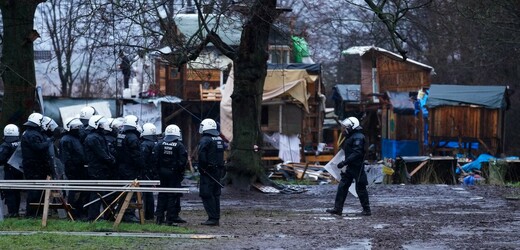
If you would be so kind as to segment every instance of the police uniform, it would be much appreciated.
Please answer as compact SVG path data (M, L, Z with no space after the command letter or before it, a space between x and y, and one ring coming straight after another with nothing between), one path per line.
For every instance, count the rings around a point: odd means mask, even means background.
M160 187L175 188L180 188L184 175L185 167L187 163L187 152L183 144L178 137L171 137L167 136L162 140L161 140L154 146L152 155L153 163L157 170L161 184ZM181 209L180 202L180 198L183 194L171 193L159 193L157 206L155 214L157 218L157 223L160 224L166 219L167 224L171 225L174 223L184 223L185 221L180 218L179 215ZM166 218L164 214L166 211Z
M84 165L86 164L85 159L84 149L79 137L79 130L76 129L65 132L60 140L59 148L61 161L64 165L67 179L74 180L85 180L89 179L87 169ZM88 202L89 196L88 192L75 191L71 190L68 194L68 200L74 209L74 214L76 218L86 217L86 212L83 208L83 205Z
M347 166L346 170L341 173L341 180L338 186L338 190L336 195L334 209L330 210L327 212L341 214L348 192L348 190L353 181L355 180L355 186L358 197L363 209L362 215L369 215L371 214L370 210L368 192L366 187L368 183L366 174L364 170L365 142L365 136L363 135L361 127L358 127L347 137L341 146L345 153L345 160L338 164L338 168L342 168L343 166Z
M4 165L4 180L23 180L23 173L11 166L7 163L10 158L15 151L19 144L19 140L18 137L5 137L3 142L0 146L0 165ZM12 189L4 190L3 193L8 211L7 217L17 217L19 212L20 204L21 199L20 190Z
M155 169L152 164L152 151L157 141L154 136L144 136L142 138L140 146L145 165L143 172L143 178L149 180L155 179L156 174ZM143 194L144 198L145 219L150 220L154 218L154 205L155 207L153 193L151 192L147 192Z
M45 180L47 177L52 175L52 171L49 163L50 159L49 152L49 148L52 142L43 134L40 126L30 122L25 123L26 129L22 135L21 139L22 159L22 163L25 178L29 180ZM27 190L26 213L26 217L34 217L38 216L36 207L31 207L30 203L39 203L40 201L41 191L37 190ZM40 213L43 211L40 208Z
M118 173L119 179L124 180L133 180L139 178L144 168L144 162L141 151L140 146L139 133L136 128L129 126L125 125L123 131L118 134L116 142L116 150L118 169Z
M135 127L124 125L123 130L118 135L116 141L116 160L118 168L118 178L122 180L132 180L141 178L141 175L144 168L144 161L140 147L139 132ZM135 209L127 209L123 218L123 221L132 222L137 222L139 221L135 215Z
M200 171L200 190L199 195L201 198L206 212L208 216L208 220L201 224L206 225L219 225L220 215L220 203L221 187L219 182L223 171L224 163L224 142L220 136L207 133L203 133L198 145L198 167Z
M100 129L92 129L85 139L84 145L85 155L87 160L88 166L88 175L90 179L95 180L105 180L109 178L112 171L110 168L115 162L115 158L109 154L108 147ZM90 205L88 211L88 220L93 221L100 213L101 200ZM97 192L91 192L90 196L90 200L94 200L98 198ZM100 192L102 196L106 192Z

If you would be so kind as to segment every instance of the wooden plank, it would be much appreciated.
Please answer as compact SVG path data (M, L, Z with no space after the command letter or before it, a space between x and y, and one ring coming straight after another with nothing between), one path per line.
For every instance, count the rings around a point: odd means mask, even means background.
M124 214L129 205L131 199L134 193L135 192L128 192L124 201L118 213L115 221L113 227L115 229L118 227L122 220Z
M423 162L418 166L410 173L410 177L412 176L418 171L425 165L429 162L427 160Z
M332 154L325 154L323 155L306 155L305 157L307 162L328 162L335 156Z
M42 221L42 227L46 227L47 223L49 209L50 197L51 190L50 189L46 189L45 192L44 201L44 205Z

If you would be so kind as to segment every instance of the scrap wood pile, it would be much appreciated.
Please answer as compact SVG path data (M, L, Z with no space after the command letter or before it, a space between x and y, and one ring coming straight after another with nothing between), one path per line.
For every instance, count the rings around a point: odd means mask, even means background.
M278 164L268 171L268 177L273 180L305 180L313 182L322 183L330 183L335 181L333 177L324 169L324 166L315 164L303 163L282 163Z

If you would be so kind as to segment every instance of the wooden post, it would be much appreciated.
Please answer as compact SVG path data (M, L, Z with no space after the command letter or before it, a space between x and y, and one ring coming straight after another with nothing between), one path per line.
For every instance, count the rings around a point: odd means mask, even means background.
M127 193L125 200L122 205L119 211L113 226L114 229L118 227L118 226L121 222L124 214L129 205L129 204L134 192L131 191Z
M44 205L42 221L42 227L46 227L47 223L49 208L49 203L51 190L50 189L46 189L45 192L44 201Z

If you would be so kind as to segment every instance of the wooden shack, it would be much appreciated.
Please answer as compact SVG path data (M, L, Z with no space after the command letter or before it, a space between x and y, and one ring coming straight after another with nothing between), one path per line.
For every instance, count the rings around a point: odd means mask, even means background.
M332 153L323 155L316 155L316 150L323 137L322 132L324 114L322 94L323 85L321 81L321 68L319 64L291 64L281 65L269 64L267 75L265 80L260 124L262 132L268 136L275 134L276 138L271 139L276 145L272 147L268 144L264 145L264 160L280 160L298 162L326 162L332 158ZM220 113L222 129L222 134L228 139L232 138L231 96L233 85L232 79L227 81L223 94ZM282 146L284 142L288 142L286 146L281 150L288 153L283 157L278 149L281 142Z
M448 154L452 155L456 153L476 155L483 153L498 155L504 151L503 145L504 137L504 123L507 99L506 90L506 86L486 86L464 85L441 85L435 84L430 86L427 104L429 113L429 139L428 144L432 153L437 154L443 151L449 151Z
M360 83L360 103L347 103L344 107L347 111L358 110L362 113L361 119L370 144L374 144L383 157L395 158L396 156L419 155L424 153L423 143L424 139L423 132L424 123L420 111L416 112L413 107L418 91L430 87L430 75L434 72L432 67L410 59L404 61L401 55L380 48L369 46L350 47L344 51L346 71L345 69L345 77L348 82ZM343 119L347 117L339 117Z

